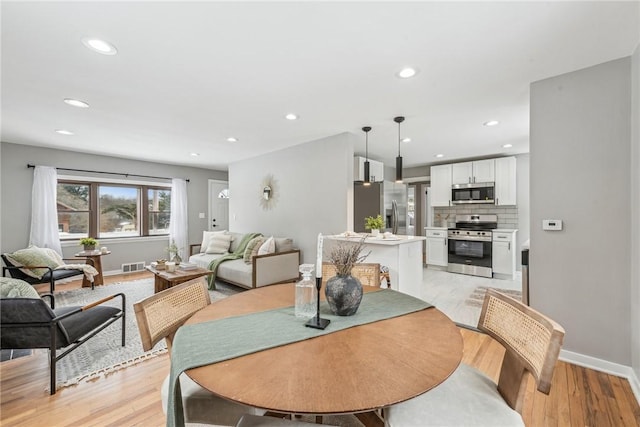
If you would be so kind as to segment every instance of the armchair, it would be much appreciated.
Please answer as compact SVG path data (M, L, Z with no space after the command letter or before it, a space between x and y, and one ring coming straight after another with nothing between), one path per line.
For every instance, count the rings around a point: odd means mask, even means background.
M116 321L122 318L122 346L125 346L125 294L118 293L82 307L74 306L51 309L29 284L21 280L0 277L0 349L23 349L48 348L50 357L50 395L56 394L56 362ZM106 306L102 304L117 297L121 298L121 308ZM54 294L46 294L42 297L47 297L54 301ZM65 348L61 354L57 355L56 350Z
M22 265L13 260L10 255L5 253L0 255L5 265L2 269L2 276L5 276L8 271L11 277L22 280L32 285L49 283L49 293L54 294L55 282L59 280L84 274L82 269L55 269L47 265ZM22 269L45 269L48 271L40 278L34 277L25 273ZM92 266L94 265L93 260L82 258L63 258L62 261L78 261L78 263L86 263ZM51 308L55 308L55 302L52 300ZM92 280L91 286L92 290L95 288Z

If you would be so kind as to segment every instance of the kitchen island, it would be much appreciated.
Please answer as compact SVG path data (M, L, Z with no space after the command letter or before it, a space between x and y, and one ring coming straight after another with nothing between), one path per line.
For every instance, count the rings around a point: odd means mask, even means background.
M423 246L426 238L421 236L408 236L398 235L391 238L373 237L367 234L364 243L363 254L370 253L364 262L375 263L388 267L391 281L391 288L421 299L421 290L423 275ZM357 243L361 237L345 237L338 235L325 236L325 254L329 252L333 246L342 242Z

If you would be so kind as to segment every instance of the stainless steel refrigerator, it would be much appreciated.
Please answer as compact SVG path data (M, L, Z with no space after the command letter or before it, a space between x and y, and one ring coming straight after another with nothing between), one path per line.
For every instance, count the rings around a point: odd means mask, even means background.
M372 183L370 186L365 186L359 182L354 182L354 232L365 232L364 223L364 219L369 216L373 216L382 215L385 222L385 232L390 232L394 234L402 235L406 235L407 215L407 185L388 181Z

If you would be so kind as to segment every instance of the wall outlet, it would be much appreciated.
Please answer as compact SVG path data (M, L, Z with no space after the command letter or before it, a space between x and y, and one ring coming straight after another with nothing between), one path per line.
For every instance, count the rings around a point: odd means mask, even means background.
M545 219L547 220L543 220L543 230L552 231L558 231L562 230L562 220L561 220Z
M201 213L203 212L199 213L199 217L200 219L204 219L205 217L205 213Z

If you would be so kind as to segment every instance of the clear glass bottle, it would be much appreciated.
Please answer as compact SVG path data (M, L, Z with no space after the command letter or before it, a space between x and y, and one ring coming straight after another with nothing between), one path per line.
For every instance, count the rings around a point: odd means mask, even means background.
M312 274L314 270L314 264L303 264L298 267L303 276L301 280L296 283L295 296L295 316L301 318L310 318L316 315L316 288Z

